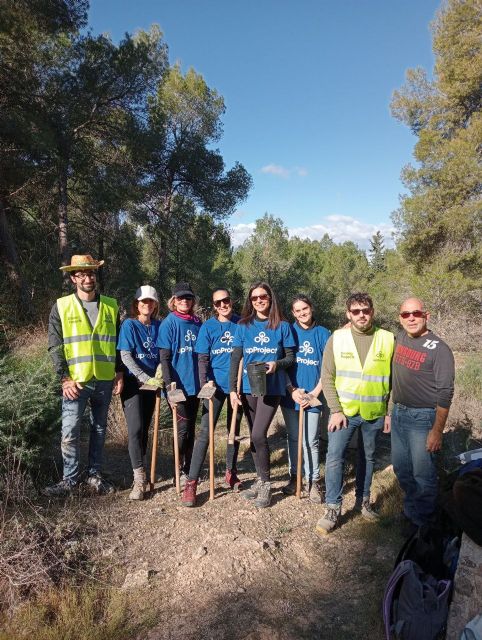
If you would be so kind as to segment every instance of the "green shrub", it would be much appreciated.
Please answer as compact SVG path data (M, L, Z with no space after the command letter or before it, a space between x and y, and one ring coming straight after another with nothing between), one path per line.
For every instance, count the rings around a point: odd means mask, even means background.
M0 460L13 459L17 465L30 469L38 462L42 450L50 443L52 435L58 426L60 415L58 385L48 354L43 350L39 353L32 349L28 352L4 356L0 361Z
M477 353L469 356L464 364L456 373L456 383L459 387L462 394L467 397L482 402L482 353Z

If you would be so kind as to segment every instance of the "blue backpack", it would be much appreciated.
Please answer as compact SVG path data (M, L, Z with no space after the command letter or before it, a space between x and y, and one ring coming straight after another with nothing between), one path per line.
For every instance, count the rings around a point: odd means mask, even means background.
M449 539L441 529L432 525L423 525L403 545L398 555L394 570L387 583L383 601L383 611L386 639L396 638L402 640L435 640L443 632L447 619L453 579L458 556L458 538Z

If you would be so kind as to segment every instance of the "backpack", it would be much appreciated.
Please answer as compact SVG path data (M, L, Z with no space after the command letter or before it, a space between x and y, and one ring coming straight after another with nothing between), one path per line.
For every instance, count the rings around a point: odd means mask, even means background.
M388 581L383 600L383 612L386 640L390 640L394 637L401 640L435 640L444 629L448 614L449 599L451 591L452 581L444 579L439 580L426 573L412 560L403 560L397 566Z

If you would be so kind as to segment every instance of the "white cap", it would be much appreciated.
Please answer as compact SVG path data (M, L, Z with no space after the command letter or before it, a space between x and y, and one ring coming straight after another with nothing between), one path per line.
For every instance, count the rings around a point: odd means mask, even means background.
M135 296L136 300L152 299L159 304L158 294L155 288L149 285L143 285L136 290Z

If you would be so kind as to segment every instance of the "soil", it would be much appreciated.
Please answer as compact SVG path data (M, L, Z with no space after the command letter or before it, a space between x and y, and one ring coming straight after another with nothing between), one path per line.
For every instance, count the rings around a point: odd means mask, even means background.
M379 465L374 477L373 498L382 517L377 523L367 522L354 509L353 450L347 467L342 525L328 536L317 537L314 525L323 512L322 506L313 504L307 498L285 497L280 489L288 480L283 421L272 424L269 437L272 463L273 500L269 508L260 510L237 494L223 488L225 437L221 419L216 431L216 499L210 503L207 474L198 489L198 502L195 508L183 508L172 484L171 430L167 427L160 432L159 460L160 480L149 498L141 502L128 501L131 473L126 446L107 442L105 470L120 490L113 495L98 498L100 531L104 558L116 585L126 590L133 619L145 620L133 637L137 640L276 640L337 638L355 639L384 637L381 613L383 590L402 540L391 516L401 507L394 477L387 463L388 449L387 436L381 436ZM249 441L246 437L240 448L239 474L247 487L254 477Z

